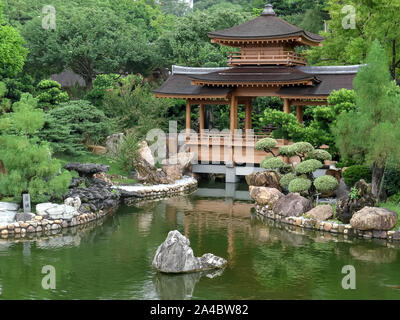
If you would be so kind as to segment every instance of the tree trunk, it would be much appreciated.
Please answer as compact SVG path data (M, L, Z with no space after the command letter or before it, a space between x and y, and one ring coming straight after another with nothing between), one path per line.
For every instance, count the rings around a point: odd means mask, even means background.
M392 43L392 58L391 75L393 80L396 80L396 69L397 65L396 60L396 40L393 40Z
M0 160L0 174L7 174L7 171L4 164L2 160Z
M376 163L374 163L372 173L372 195L378 199L382 182L383 180L385 169L385 167L381 167Z

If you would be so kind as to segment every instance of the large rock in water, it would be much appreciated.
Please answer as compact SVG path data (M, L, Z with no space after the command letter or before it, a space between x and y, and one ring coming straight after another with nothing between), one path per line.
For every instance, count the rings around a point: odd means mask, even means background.
M280 186L278 174L274 171L266 171L264 172L258 172L250 174L245 177L246 181L249 186L264 187L274 188L279 190L280 192L281 190L281 186Z
M178 231L170 231L165 242L160 245L154 257L152 265L159 271L165 273L183 273L196 272L215 269L221 269L226 265L227 261L224 259L211 254L206 254L199 258L194 257L193 251L190 247L190 241Z
M307 212L305 215L315 220L320 221L325 221L333 217L334 212L332 206L328 205L320 205Z
M270 209L274 209L273 208L277 202L284 195L278 190L273 188L261 187L250 186L249 188L250 194L253 200L258 204L264 206L268 206L269 208Z
M273 209L274 213L282 216L287 217L291 216L298 217L311 210L313 207L311 200L303 197L297 193L289 193L289 194L280 198L275 205Z
M349 223L354 213L358 212L360 210L365 207L375 207L377 201L375 197L374 197L372 193L372 189L371 185L366 183L364 180L361 180L355 184L355 188L358 190L357 199L352 199L350 195L346 198L338 201L337 206L337 215L339 220L347 225Z
M165 166L169 166L174 165L178 166L183 175L186 174L190 173L193 161L195 160L196 156L196 154L191 152L181 152L170 156L169 158L163 161L162 160L162 165Z
M380 230L385 231L390 230L394 228L398 221L398 215L394 212L387 209L382 208L370 207L365 207L359 211L355 213L351 219L350 223L353 228L360 230Z

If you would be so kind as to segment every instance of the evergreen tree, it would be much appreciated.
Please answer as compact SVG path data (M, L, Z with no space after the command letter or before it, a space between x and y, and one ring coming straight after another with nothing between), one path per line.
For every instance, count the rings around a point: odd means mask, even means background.
M44 123L44 115L43 111L37 108L37 102L30 94L23 94L21 100L13 105L14 112L3 115L0 119L0 149L2 150L0 156L0 163L4 163L6 174L0 174L0 195L7 196L13 196L16 201L20 201L22 193L29 193L33 202L36 203L59 199L62 200L63 195L67 192L71 179L71 174L67 171L61 171L61 163L57 160L51 158L51 153L47 144L40 141L35 137L37 131L43 127Z
M344 158L351 158L355 160L364 160L372 166L372 191L375 196L379 196L381 184L388 159L400 155L400 90L391 79L384 50L376 39L373 44L367 57L367 65L360 70L354 81L354 85L356 97L356 110L342 113L338 118L336 127L334 131L336 137L337 145L341 153Z

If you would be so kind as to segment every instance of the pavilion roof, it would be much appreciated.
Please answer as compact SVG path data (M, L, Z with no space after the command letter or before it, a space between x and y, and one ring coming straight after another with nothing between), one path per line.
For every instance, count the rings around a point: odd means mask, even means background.
M258 67L252 68L253 76L249 76L249 72L242 72L238 70L249 70L245 67L235 68L193 68L173 66L173 71L171 75L164 83L161 87L153 92L159 97L182 98L203 98L226 99L235 88L234 82L230 87L217 87L197 85L192 85L193 79L204 78L213 78L224 77L225 81L229 81L230 76L225 76L236 72L241 75L235 75L241 82L245 77L250 81L268 81L272 79L276 81L279 74L282 80L283 77L300 80L309 79L315 79L313 86L300 85L281 88L277 91L277 95L281 97L327 97L333 90L348 89L353 89L353 81L361 65L353 66L331 66L327 67L323 66L289 67L270 67L269 72L255 72L257 69L265 71L265 67ZM282 71L277 74L275 69L278 69ZM290 69L283 73L283 69ZM217 75L218 73L224 75Z
M236 40L234 39L275 39L291 37L303 37L309 41L318 44L326 39L319 35L306 31L283 20L278 17L273 10L271 5L267 5L263 13L255 19L240 25L227 29L211 32L207 35L211 38L226 39Z
M213 84L233 84L233 85L241 83L258 83L262 84L273 83L279 84L280 83L293 83L313 81L318 81L315 76L309 73L305 73L296 68L275 66L261 66L255 67L251 66L249 67L237 67L229 69L226 69L205 74L192 75L191 79L194 83Z

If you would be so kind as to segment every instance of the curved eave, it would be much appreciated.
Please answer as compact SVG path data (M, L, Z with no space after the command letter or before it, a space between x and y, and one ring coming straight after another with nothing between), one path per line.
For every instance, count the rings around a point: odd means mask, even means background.
M324 40L319 41L309 38L304 35L297 35L299 36L281 37L253 37L249 38L241 37L240 38L234 37L211 37L211 43L213 43L233 47L237 47L249 45L261 45L270 44L277 43L275 44L284 43L288 43L296 45L319 46L323 46L322 41Z
M205 80L191 79L193 85L205 86L222 87L285 87L305 85L306 86L313 86L316 80L313 78L306 79L287 81L245 81L241 82L239 81L217 81Z
M221 95L203 95L183 94L178 94L170 93L172 94L164 93L160 93L153 91L155 97L157 98L161 98L182 99L187 99L208 100L222 100L224 101L228 99L229 94Z

